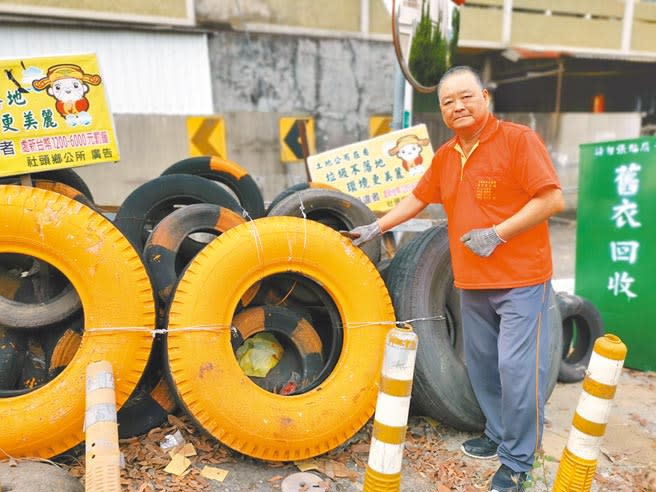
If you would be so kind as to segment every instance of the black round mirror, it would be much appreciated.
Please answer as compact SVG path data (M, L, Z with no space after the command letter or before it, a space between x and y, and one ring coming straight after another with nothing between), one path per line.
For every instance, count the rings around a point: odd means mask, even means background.
M392 29L394 46L398 62L407 81L418 91L422 93L434 92L441 77L451 65L457 48L460 18L459 7L451 0L392 0Z

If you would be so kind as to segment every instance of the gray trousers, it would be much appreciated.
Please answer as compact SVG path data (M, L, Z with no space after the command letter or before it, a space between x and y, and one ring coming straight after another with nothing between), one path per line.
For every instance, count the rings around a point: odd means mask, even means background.
M486 420L485 434L499 444L498 453L501 462L517 472L523 472L531 469L535 452L540 446L544 421L544 408L549 360L548 309L550 282L538 285L513 289L461 290L461 308L466 364L474 391Z

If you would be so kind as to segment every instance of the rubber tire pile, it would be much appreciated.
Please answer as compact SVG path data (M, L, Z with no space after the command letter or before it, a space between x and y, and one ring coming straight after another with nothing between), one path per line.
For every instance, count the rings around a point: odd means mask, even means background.
M331 187L302 183L283 190L266 209L254 179L239 164L214 157L197 157L174 163L160 176L136 188L119 207L113 219L95 206L89 189L72 169L44 181L38 174L33 187L17 186L18 180L10 178L0 185L0 411L6 431L0 435L0 449L13 456L53 457L73 449L84 440L84 371L89 361L110 360L115 372L120 437L139 435L160 424L178 407L191 416L201 428L229 447L249 456L274 461L297 460L319 455L344 443L373 416L386 334L397 320L411 320L420 340L413 393L413 410L463 430L482 429L484 422L464 368L457 289L453 288L445 226L419 233L390 259L381 259L382 241L370 241L361 250L337 232L372 222L376 217L362 202ZM573 322L564 350L561 311L565 305L560 294L552 299L550 391L564 362L585 362L582 307L562 317ZM250 338L271 334L284 350L281 360L264 376L247 376L235 354Z

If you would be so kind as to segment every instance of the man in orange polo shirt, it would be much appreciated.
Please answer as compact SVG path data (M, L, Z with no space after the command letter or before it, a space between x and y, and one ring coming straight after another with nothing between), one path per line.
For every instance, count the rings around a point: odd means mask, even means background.
M458 66L445 73L437 88L443 121L456 135L437 150L430 166L411 194L384 216L371 224L351 230L355 245L374 239L395 226L415 216L430 203L442 203L447 216L449 240L455 286L461 289L461 306L467 370L486 421L484 435L464 442L461 450L467 455L483 459L499 457L501 465L491 480L489 491L506 492L521 490L541 442L548 367L547 304L552 268L547 219L565 207L557 176L547 151L539 137L528 127L499 120L489 111L489 95L476 72L469 67Z

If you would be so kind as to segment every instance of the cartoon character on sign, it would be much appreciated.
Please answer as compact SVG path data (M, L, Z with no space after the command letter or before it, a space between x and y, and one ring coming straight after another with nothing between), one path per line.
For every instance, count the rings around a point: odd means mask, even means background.
M429 139L422 139L413 134L401 136L396 142L396 145L389 150L388 152L390 156L397 156L402 162L403 168L412 175L415 174L419 174L424 171L423 162L423 157L421 156L422 148L429 144Z
M89 84L97 86L101 83L101 76L85 73L80 66L73 64L57 64L49 68L46 76L32 82L33 87L38 90L46 89L49 95L56 99L55 108L69 126L90 125L92 120L91 116L88 112L89 102L85 95L89 90Z

